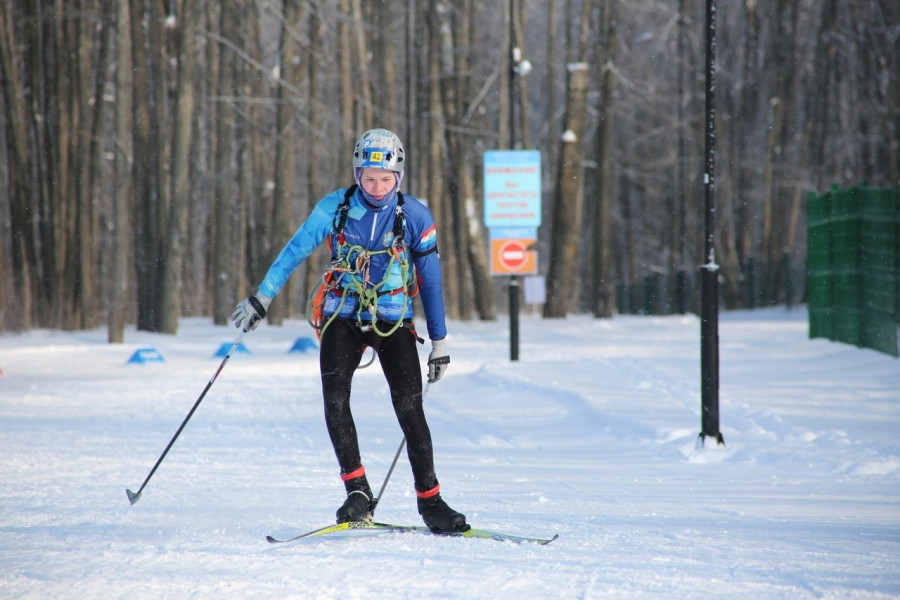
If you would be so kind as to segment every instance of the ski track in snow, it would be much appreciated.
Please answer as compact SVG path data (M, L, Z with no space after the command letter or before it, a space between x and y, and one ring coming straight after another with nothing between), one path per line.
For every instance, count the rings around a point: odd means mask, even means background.
M889 356L823 340L807 340L806 309L724 312L720 324L720 414L725 446L698 445L700 413L699 322L695 316L542 319L522 315L520 361L509 362L506 322L450 323L448 377L431 387L425 400L444 497L477 527L523 535L561 537L548 546L377 532L350 532L277 547L265 543L265 534L291 535L329 523L343 495L323 421L316 354L285 352L309 327L297 320L280 327L263 326L243 339L251 355L235 354L135 505L130 507L123 490L139 486L222 359L213 355L236 331L185 318L176 337L128 330L125 345L107 345L104 330L81 332L38 331L0 336L0 598L650 598L900 598L900 362ZM357 373L352 402L365 464L376 494L401 439L378 363ZM402 455L378 509L378 521L419 524L408 464ZM161 351L164 363L127 366L128 356L146 345Z

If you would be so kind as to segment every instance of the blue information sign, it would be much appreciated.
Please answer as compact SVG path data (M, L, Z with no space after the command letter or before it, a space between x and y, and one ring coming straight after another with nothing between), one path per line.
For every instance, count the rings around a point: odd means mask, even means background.
M486 151L484 155L484 216L485 226L489 228L502 227L538 227L541 223L541 161L540 152L536 150L509 150L505 151Z

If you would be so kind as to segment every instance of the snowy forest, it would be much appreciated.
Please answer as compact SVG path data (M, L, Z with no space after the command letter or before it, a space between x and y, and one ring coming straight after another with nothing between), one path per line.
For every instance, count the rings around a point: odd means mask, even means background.
M180 316L208 316L223 324L237 301L254 291L271 261L319 197L352 182L351 151L360 133L375 126L393 129L403 139L409 159L403 190L428 202L438 224L448 317L492 320L503 306L502 281L489 275L481 208L482 160L485 150L517 148L541 150L544 216L538 243L540 273L552 276L547 300L559 314L637 312L650 297L654 312L696 311L696 272L703 259L704 67L705 0L411 0L405 3L346 0L6 0L0 11L0 330L108 328L110 341L121 341L126 322L146 331L176 332ZM718 0L717 7L716 118L716 251L724 309L802 301L805 285L807 195L835 185L895 186L900 179L900 6L895 0ZM272 322L303 315L308 291L320 275L325 256L304 264L270 309Z

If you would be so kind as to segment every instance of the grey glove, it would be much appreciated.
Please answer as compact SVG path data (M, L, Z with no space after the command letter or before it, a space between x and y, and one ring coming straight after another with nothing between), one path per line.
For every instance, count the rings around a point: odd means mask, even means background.
M428 383L434 383L440 380L446 371L450 362L450 358L445 347L445 338L438 340L432 340L432 350L429 356L428 363Z
M244 332L256 329L259 323L266 315L268 307L272 299L258 292L255 296L251 296L239 303L231 316L231 319L237 328L243 328Z

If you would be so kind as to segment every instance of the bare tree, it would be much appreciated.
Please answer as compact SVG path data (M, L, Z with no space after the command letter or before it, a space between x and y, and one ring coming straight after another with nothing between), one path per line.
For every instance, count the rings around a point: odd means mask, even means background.
M369 66L371 53L366 40L370 37L366 30L361 4L361 0L349 0L352 22L352 35L355 67L353 71L355 83L354 88L356 130L369 129L373 121L373 107L372 84L369 74Z
M148 53L152 11L148 10L144 0L130 0L132 53L133 65L133 112L132 116L133 138L134 253L136 276L135 280L138 330L156 330L158 323L158 291L160 287L156 265L160 236L159 232L158 203L152 185L154 170L151 143L150 73Z
M436 216L442 240L454 239L456 243L452 245L443 244L442 256L446 294L453 305L448 311L459 318L467 316L472 308L472 290L467 270L466 252L468 230L465 226L464 204L459 201L459 175L465 167L464 149L459 136L449 129L451 125L456 125L459 113L458 98L461 83L455 78L458 72L456 42L452 34L454 30L464 36L465 20L454 18L454 12L446 5L440 5L437 9L430 11L427 17L430 44L429 50L433 66L432 77L436 76L440 89L439 112L435 111L432 116L440 115L444 119L434 123L435 128L441 127L440 137L444 140L441 151L440 167L432 163L431 168L439 167L438 174L444 178L441 184L445 192L441 198L436 198L433 193L430 199L434 208L441 210Z
M276 252L290 238L294 230L294 219L293 200L295 192L295 164L298 112L296 105L302 73L300 62L302 50L297 36L304 14L300 0L284 0L279 57L281 83L277 92L278 100L276 121L275 182L272 219L274 243ZM290 286L286 286L280 295L279 304L275 304L268 318L270 323L280 325L285 316L295 314L295 299Z
M161 262L163 267L160 315L160 330L165 333L176 333L178 325L178 319L181 312L181 297L189 213L188 207L191 197L190 179L193 132L195 70L197 49L195 39L199 23L205 8L203 0L182 1L179 5L176 35L176 47L178 66L176 90L175 118L173 124L173 146L171 160L171 202L168 214L165 244Z
M107 69L110 31L104 13L113 3L105 0L92 5L82 18L79 31L81 49L78 62L78 89L84 105L83 114L79 124L76 151L76 167L73 173L77 194L77 248L75 253L77 264L76 293L71 305L72 328L92 328L99 323L100 312L95 309L99 301L99 224L98 205L96 201L97 185L101 177L100 134L102 99Z
M615 200L614 196L612 163L613 159L613 122L615 118L614 99L615 76L614 72L617 38L614 0L603 0L602 17L599 21L603 43L596 46L600 50L597 62L600 72L599 127L596 135L599 184L595 192L592 241L593 292L591 306L594 316L600 318L611 318L616 310L615 279L613 257L614 247L613 228Z
M47 300L39 296L35 298L35 278L42 272L39 228L39 213L32 209L40 203L36 158L42 155L36 150L41 147L36 137L36 128L41 124L28 118L39 88L24 85L24 76L20 49L20 35L31 36L35 31L33 15L24 15L10 3L0 3L0 76L4 83L0 88L4 113L5 134L4 161L7 167L5 171L8 193L3 195L2 206L8 215L8 235L3 235L0 268L3 272L0 300L0 329L16 330L28 328L32 325L36 302ZM12 273L10 279L5 276L6 272ZM24 27L18 27L16 23L25 23Z
M574 287L584 200L583 176L584 142L585 133L584 126L587 103L588 65L582 62L569 64L568 69L565 127L560 154L556 191L553 201L553 232L549 272L547 279L547 301L544 306L543 314L545 318L563 318L568 312Z
M115 152L115 178L117 182L114 191L112 211L113 216L108 314L108 339L110 343L123 343L125 325L131 298L129 283L132 279L129 268L133 265L130 244L132 231L130 202L132 190L133 148L132 141L132 63L131 18L129 0L118 0L116 15L116 69Z
M243 209L235 189L236 173L235 142L235 111L231 100L235 95L236 52L230 45L219 52L218 96L221 100L217 110L217 142L215 156L215 208L213 270L213 319L216 324L226 324L237 300L240 280L235 281L243 271L240 267L243 247L241 241ZM219 28L222 38L233 45L239 47L239 2L229 2L221 4Z
M320 111L319 102L317 96L319 89L320 75L319 60L317 54L322 45L323 35L323 24L318 11L314 8L309 11L308 25L309 51L306 63L307 69L306 101L309 127L308 139L317 139L326 135L321 131L320 116L324 111ZM310 213L322 194L322 187L323 165L321 161L306 161L306 214ZM305 301L321 279L322 275L316 263L308 261L301 299ZM305 302L301 307L305 312Z
M470 307L474 309L480 319L491 320L495 318L492 296L492 284L486 245L481 242L487 238L481 219L481 204L476 201L475 171L480 165L480 155L469 125L471 121L469 99L478 97L472 74L478 68L474 50L476 25L483 16L484 7L472 0L462 0L457 9L462 25L453 29L459 33L455 46L461 49L455 71L460 79L459 92L456 96L455 119L456 133L455 150L458 161L454 171L457 183L455 196L452 200L455 235L460 253L460 272L465 281L461 281L460 285L464 295L460 297L460 311L463 318L470 318Z

